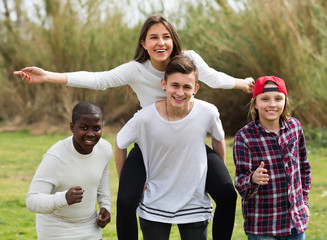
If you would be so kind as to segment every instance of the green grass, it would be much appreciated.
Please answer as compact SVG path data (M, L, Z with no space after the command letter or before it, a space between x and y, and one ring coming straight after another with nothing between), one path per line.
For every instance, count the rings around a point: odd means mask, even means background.
M25 131L10 133L4 132L0 133L0 188L2 193L0 196L0 239L10 240L23 239L36 239L35 222L35 214L27 210L25 206L25 198L32 178L41 160L43 155L55 142L68 136L65 134L34 136ZM327 231L325 225L327 222L327 195L322 194L327 191L326 171L327 167L327 148L311 148L309 151L309 157L312 168L312 184L310 196L310 203L311 217L309 227L306 233L307 239L311 240L320 239L327 239ZM110 167L110 176L113 205L112 210L112 221L103 231L103 239L117 239L116 234L116 200L118 185L118 180L115 168L114 159L111 160ZM243 229L243 220L240 203L241 197L238 198L234 231L232 239L237 240L246 239ZM234 166L232 158L232 139L227 140L227 165L233 179L234 177ZM179 239L177 226L173 226L171 235L171 239ZM105 133L104 138L114 144L114 135ZM211 230L209 230L209 239L211 239ZM140 240L142 238L141 231L139 231ZM211 222L209 227L211 229Z

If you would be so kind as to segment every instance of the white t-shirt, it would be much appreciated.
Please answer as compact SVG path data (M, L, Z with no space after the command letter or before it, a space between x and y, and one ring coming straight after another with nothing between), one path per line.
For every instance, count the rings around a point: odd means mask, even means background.
M211 104L200 100L194 99L194 106L188 115L183 119L176 121L168 121L161 117L156 108L155 103L140 110L127 123L117 135L117 144L119 148L124 149L134 142L138 144L142 152L147 175L146 188L143 198L137 210L138 215L143 218L153 221L171 223L185 223L196 222L211 219L212 215L212 206L209 198L205 192L205 186L207 171L207 158L205 146L205 139L208 132L219 141L224 139L224 133L217 108Z
M111 144L107 141L101 138L95 146L90 154L84 155L77 152L73 145L72 136L60 141L59 141L50 148L45 155L33 178L26 200L26 206L31 211L36 212L36 227L38 239L96 239L98 240L102 238L102 232L101 228L97 226L96 221L97 216L96 203L97 201L100 208L105 207L110 213L111 207L111 203L108 165L113 153ZM66 192L73 186L80 186L85 190L82 202L68 205L65 196Z
M154 68L153 67L150 60L140 63L136 61L132 61L119 66L109 71L99 72L88 72L84 71L78 72L66 73L68 81L67 86L104 90L108 88L116 87L125 85L129 85L136 94L142 108L159 100L162 100L166 98L165 92L161 88L160 80L164 77L164 71L160 71ZM192 50L188 50L183 53L190 58L198 68L199 76L199 80L203 82L210 87L215 88L223 88L230 89L234 87L236 79L222 72L218 72L214 69L209 67L199 55Z

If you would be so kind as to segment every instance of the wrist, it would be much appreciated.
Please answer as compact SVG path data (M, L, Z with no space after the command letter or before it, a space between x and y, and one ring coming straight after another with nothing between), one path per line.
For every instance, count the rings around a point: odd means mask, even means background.
M50 83L54 83L64 85L66 85L68 81L66 74L62 73L52 72L46 71L45 78L46 78L46 82Z

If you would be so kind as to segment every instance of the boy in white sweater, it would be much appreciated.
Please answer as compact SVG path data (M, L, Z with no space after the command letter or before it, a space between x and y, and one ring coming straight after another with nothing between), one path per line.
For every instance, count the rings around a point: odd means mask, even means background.
M72 114L72 120L70 127L73 135L54 144L43 157L42 161L33 178L26 200L26 205L29 210L36 213L36 227L38 239L102 239L102 230L110 221L111 199L110 193L108 165L113 153L111 144L102 138L103 115L100 107L93 102L79 102L74 108ZM96 208L96 202L98 202L100 210L98 216Z

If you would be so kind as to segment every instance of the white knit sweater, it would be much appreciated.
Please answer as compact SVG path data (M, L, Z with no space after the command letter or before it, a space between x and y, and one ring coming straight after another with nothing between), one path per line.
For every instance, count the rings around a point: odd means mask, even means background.
M87 155L83 155L77 152L73 147L72 136L58 142L50 148L44 156L42 161L33 178L26 200L26 206L31 211L36 212L36 226L38 239L102 239L102 231L96 224L97 211L96 208L96 202L98 202L100 208L104 206L110 213L111 207L111 202L108 165L113 153L111 144L104 139L100 139L93 149L91 153ZM80 186L85 190L82 202L70 205L66 201L65 194L72 186Z

